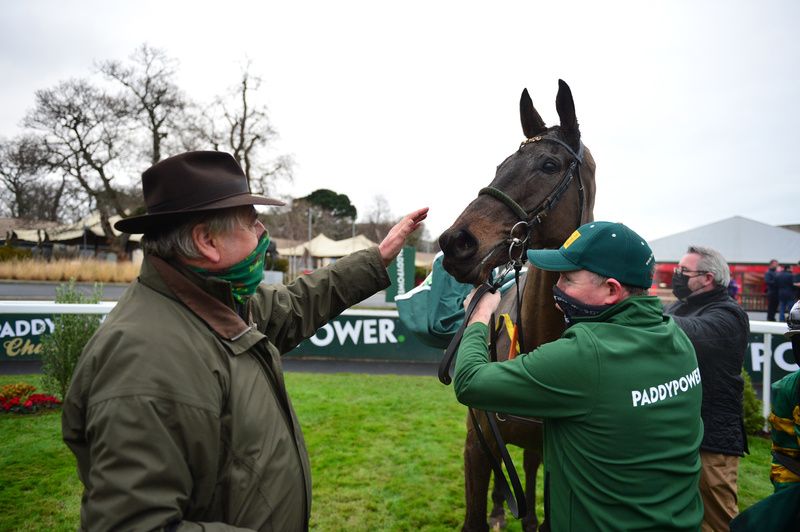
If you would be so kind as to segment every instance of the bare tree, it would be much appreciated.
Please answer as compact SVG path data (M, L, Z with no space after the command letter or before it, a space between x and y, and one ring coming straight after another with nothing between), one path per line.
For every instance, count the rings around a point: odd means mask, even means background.
M161 160L164 144L171 132L177 129L186 105L186 98L174 82L177 65L177 61L171 58L162 50L143 44L132 53L127 64L114 60L100 62L99 69L105 76L121 84L125 89L125 98L136 120L147 130L149 139L147 151L151 165ZM177 146L179 135L174 135Z
M249 73L249 64L242 72L240 82L225 95L217 98L213 105L205 109L195 109L191 123L187 127L189 134L185 138L184 146L203 146L209 149L226 151L230 152L242 167L252 190L258 193L268 193L275 188L275 183L281 181L291 181L293 161L291 157L285 154L275 154L273 148L278 135L270 120L266 107L253 103L254 95L261 87L261 79Z
M221 151L222 135L218 132L219 128L213 116L214 107L201 105L191 100L187 100L183 114L183 126L175 131L176 139L180 146L180 151L208 150Z
M376 195L373 199L372 205L366 216L366 221L356 225L356 229L375 242L380 242L388 233L395 222L395 217L390 208L389 203L383 195Z
M14 218L38 218L33 212L37 206L34 202L34 192L42 183L42 174L43 158L41 154L41 146L34 137L18 137L12 140L0 140L0 181L4 185L4 189L0 191L0 197L5 205L8 213ZM49 212L54 210L50 204L43 208ZM48 216L43 219L53 219Z
M89 211L85 201L81 201L79 188L63 174L54 173L50 167L40 139L32 135L25 135L6 141L0 141L0 181L5 187L0 190L0 199L6 206L6 212L12 217L32 220L61 221L73 222L87 215Z
M305 241L308 237L308 208L302 208L293 201L289 199L287 207L272 208L259 216L263 221L271 236L281 238L299 241Z
M391 210L388 200L382 195L375 195L373 199L372 205L365 218L364 222L356 224L356 230L376 242L380 242L388 233L393 226L399 221L401 217L395 215ZM429 239L429 233L424 224L421 224L419 229L407 237L406 244L425 251L429 251L432 246L424 239Z
M130 129L129 124L130 110L125 100L105 93L81 78L59 83L55 88L37 91L35 97L35 106L24 119L24 125L40 133L48 164L65 176L76 179L90 204L97 209L105 236L119 255L124 256L124 241L114 235L110 221L113 215L125 216L124 185L116 180L115 172L119 168L123 153L122 148Z

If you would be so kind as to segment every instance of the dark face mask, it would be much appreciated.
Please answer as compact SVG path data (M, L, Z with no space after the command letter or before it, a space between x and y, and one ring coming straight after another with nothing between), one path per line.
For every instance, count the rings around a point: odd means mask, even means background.
M681 300L685 300L688 296L692 294L692 290L688 287L688 283L690 278L682 274L678 273L674 273L672 279L672 292L677 298Z
M614 305L590 305L583 303L576 299L570 296L554 285L553 288L554 299L563 313L567 327L574 325L574 318L594 317Z

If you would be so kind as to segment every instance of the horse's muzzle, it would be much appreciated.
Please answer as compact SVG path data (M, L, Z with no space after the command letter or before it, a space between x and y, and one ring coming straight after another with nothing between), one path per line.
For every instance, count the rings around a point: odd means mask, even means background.
M464 229L451 229L445 231L439 238L439 245L447 258L457 261L465 261L470 259L476 254L478 247L478 241L470 232Z

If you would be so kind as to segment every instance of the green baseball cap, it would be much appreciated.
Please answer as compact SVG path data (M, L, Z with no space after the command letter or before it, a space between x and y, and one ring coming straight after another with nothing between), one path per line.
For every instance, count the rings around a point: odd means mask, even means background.
M549 271L564 271L587 270L605 277L613 278L625 285L647 288L651 287L655 263L653 253L647 242L631 229L620 223L597 221L581 225L558 250L548 249L527 250L527 256L531 263L541 269Z

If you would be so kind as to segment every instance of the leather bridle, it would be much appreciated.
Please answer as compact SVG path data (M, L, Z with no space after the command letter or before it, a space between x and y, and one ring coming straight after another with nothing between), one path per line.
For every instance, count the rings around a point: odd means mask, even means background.
M581 167L583 160L584 147L582 141L576 153L568 143L554 137L535 136L524 140L519 146L520 151L525 145L537 142L554 142L569 152L572 156L572 160L558 183L548 195L535 207L531 211L527 211L509 195L497 188L489 186L481 189L477 194L491 196L510 209L516 215L519 220L511 230L511 237L513 238L514 229L523 223L529 235L535 226L539 224L558 203L572 182L573 178L577 177L578 185L578 222L575 227L580 226L583 219L584 198L583 185L581 178Z
M583 162L584 146L581 142L577 153L566 143L557 138L545 136L537 136L527 139L520 144L520 150L527 144L545 141L555 143L565 148L573 157L566 171L559 182L553 189L535 208L528 212L512 198L497 188L489 186L480 190L478 195L489 195L498 200L514 212L519 219L511 228L508 238L503 242L509 245L508 251L509 259L502 274L497 277L497 281L488 280L478 287L466 312L464 321L450 343L440 364L438 375L441 382L448 386L451 382L449 371L468 321L478 302L486 293L495 291L507 273L514 269L517 288L517 323L521 324L521 312L519 282L519 273L527 258L526 252L529 246L530 236L535 226L541 224L543 220L558 203L577 175L579 196L579 212L576 227L581 225L584 209L584 189L580 173L580 166ZM524 345L520 327L519 344ZM490 252L483 260L487 260L494 252Z

